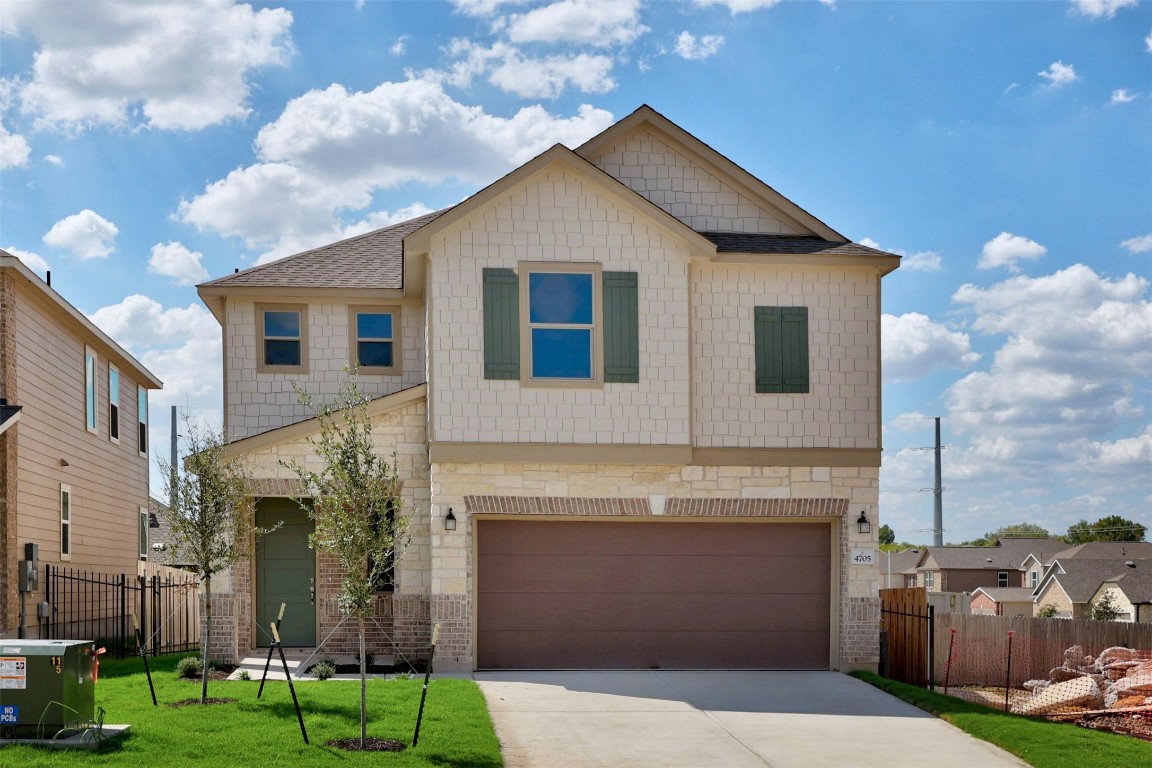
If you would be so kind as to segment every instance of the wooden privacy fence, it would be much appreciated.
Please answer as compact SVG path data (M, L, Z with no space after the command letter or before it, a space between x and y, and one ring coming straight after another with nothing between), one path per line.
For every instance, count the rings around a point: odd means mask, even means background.
M925 588L894 588L880 590L882 628L886 636L887 648L887 677L914 685L927 686L929 672L933 667L932 656L933 608L929 605Z
M1076 621L1063 619L972 615L953 613L936 613L934 618L935 636L933 653L936 682L949 681L950 685L1005 685L1019 686L1029 679L1047 679L1052 669L1063 664L1065 650L1080 645L1085 656L1095 656L1108 647L1120 646L1147 651L1152 649L1152 625L1109 621ZM1009 666L1009 632L1013 633Z

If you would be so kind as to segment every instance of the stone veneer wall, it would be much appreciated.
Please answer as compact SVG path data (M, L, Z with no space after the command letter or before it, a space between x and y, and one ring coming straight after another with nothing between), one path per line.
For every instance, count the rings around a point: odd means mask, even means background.
M874 668L878 662L879 574L877 567L849 566L851 546L876 547L875 534L860 536L854 523L861 509L875 522L878 502L878 468L849 467L720 467L648 465L486 464L433 463L431 472L434 519L441 519L451 506L462 523L455 532L432 527L432 622L442 624L438 656L443 665L472 668L473 592L473 511L531 514L642 515L663 503L665 515L688 519L699 516L745 518L839 517L840 565L840 594L832 599L839 608L839 669ZM515 504L508 497L535 497Z
M409 659L424 660L430 639L429 576L430 569L429 530L430 501L425 402L423 398L372 417L372 435L379 454L394 459L401 482L406 514L411 517L409 545L398 560L396 592L378 594L376 626L369 622L368 648L379 656L397 656L397 650ZM213 619L213 653L218 647L223 659L247 656L252 647L254 564L247 560L232 569L225 587L213 601L215 612L219 605L220 619ZM296 461L310 469L318 469L318 461L305 437L245 454L254 476L254 496L291 496L298 488L297 476L280 461ZM339 624L338 592L341 575L333 558L317 553L318 641L323 641ZM331 637L324 651L335 656L353 656L357 649L355 623L349 622Z

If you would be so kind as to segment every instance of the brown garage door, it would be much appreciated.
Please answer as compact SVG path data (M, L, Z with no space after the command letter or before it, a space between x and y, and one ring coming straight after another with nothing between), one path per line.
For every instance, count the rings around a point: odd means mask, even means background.
M479 520L477 524L477 663L481 669L718 668L823 669L829 668L831 565L829 524Z

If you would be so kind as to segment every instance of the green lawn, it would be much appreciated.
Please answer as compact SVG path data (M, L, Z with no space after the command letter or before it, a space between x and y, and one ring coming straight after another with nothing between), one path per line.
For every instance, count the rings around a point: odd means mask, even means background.
M1015 755L1036 768L1086 768L1090 766L1152 766L1152 744L1131 737L1090 730L1075 725L1013 715L864 672L853 672L854 676L943 719L971 735L991 743Z
M131 732L99 753L78 752L60 753L29 747L0 747L0 765L10 768L21 766L76 766L99 765L174 768L181 766L400 766L467 766L497 768L504 764L482 694L472 681L437 679L430 684L418 746L399 753L349 752L323 746L328 739L359 737L359 682L336 680L295 683L311 745L304 745L286 682L268 682L261 700L257 700L258 680L209 682L208 696L235 699L235 703L173 708L168 703L199 696L200 681L177 680L173 672L177 657L151 660L159 707L153 707L140 659L102 662L95 703L107 710L107 723L130 723ZM368 681L369 736L397 739L411 745L423 679Z

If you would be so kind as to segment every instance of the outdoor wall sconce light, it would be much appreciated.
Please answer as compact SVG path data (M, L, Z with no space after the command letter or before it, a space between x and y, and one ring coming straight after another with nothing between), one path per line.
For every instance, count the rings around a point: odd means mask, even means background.
M872 529L864 511L862 511L857 521L858 529L861 534L869 534Z
M456 530L457 523L456 519L451 508L450 507L444 521L444 527L446 531L452 531Z

